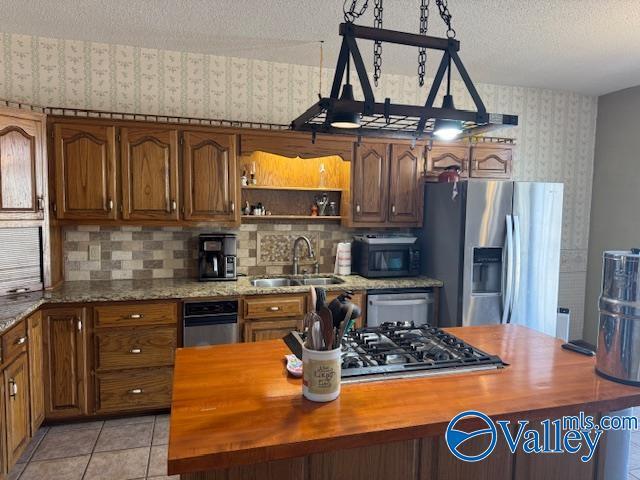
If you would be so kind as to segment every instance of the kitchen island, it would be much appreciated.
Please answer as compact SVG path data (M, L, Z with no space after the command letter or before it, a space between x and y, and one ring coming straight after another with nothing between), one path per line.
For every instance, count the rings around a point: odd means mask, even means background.
M640 405L640 389L608 381L594 374L594 359L560 349L562 341L514 324L446 329L479 349L499 356L509 365L498 370L343 385L341 396L336 401L324 404L303 400L301 380L288 377L282 357L289 352L283 341L273 341L178 350L176 355L168 459L169 474L180 474L183 479L371 479L521 479L558 478L563 480L602 478L603 453L606 448L606 435L602 440L592 460L585 463L575 454L511 454L503 438L486 459L472 464L458 460L448 451L443 435L450 420L464 410L479 410L494 419L537 420L575 414L581 411L595 415Z

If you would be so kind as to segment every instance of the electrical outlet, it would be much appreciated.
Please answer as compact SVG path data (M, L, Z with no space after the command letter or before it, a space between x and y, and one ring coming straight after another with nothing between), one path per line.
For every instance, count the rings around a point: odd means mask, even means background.
M101 249L100 245L90 245L89 248L89 260L92 261L99 261L101 256Z

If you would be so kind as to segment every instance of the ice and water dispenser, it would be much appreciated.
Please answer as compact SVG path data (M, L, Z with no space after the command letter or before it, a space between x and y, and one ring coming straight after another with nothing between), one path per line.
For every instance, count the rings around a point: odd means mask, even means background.
M502 290L502 247L477 247L473 249L472 295L485 294L494 294L499 295Z

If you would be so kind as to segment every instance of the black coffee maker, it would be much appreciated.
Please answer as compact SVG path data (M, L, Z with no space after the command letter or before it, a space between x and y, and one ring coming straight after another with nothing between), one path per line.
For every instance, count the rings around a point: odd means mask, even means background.
M199 281L207 281L236 280L237 268L236 248L237 241L236 236L232 234L201 234L199 237L199 253L198 257L199 267Z

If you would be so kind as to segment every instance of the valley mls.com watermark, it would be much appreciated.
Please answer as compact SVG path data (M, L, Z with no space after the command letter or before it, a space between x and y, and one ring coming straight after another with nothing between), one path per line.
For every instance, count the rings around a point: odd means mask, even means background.
M488 415L478 411L468 410L457 415L449 422L445 435L446 444L453 455L466 462L476 462L484 459L492 453L496 446L499 435L503 436L511 453L515 453L519 448L527 454L550 453L559 453L580 454L581 461L589 462L592 458L603 432L607 430L638 430L638 418L634 416L602 416L599 420L582 412L574 416L566 416L556 419L546 419L539 421L537 425L527 420L512 421L508 420L498 420L494 422ZM483 439L481 452L465 452L465 444L472 438ZM482 425L475 430L467 431L457 428L459 422L472 420Z

